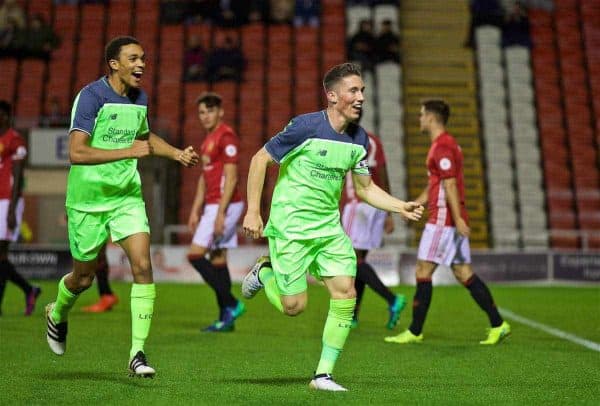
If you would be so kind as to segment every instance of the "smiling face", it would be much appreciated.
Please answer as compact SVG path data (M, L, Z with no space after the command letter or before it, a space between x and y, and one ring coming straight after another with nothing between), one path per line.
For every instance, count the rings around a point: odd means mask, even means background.
M118 57L118 59L111 59L109 62L113 75L117 75L120 82L127 88L140 88L141 84L141 79L143 75L145 67L145 55L141 46L137 44L129 44L121 47Z
M327 93L328 102L333 106L334 110L342 116L348 122L356 122L360 117L364 100L364 96L363 94L365 87L362 78L357 75L351 75L341 78Z

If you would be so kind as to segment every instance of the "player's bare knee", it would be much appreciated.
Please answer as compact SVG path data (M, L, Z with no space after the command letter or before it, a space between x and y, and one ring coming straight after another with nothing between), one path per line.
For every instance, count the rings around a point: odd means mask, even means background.
M428 279L432 278L434 271L435 270L430 269L427 267L417 265L415 273L417 279Z
M341 288L336 291L332 297L334 299L351 299L356 298L357 294L353 283L350 285L341 287Z
M472 278L473 274L471 267L467 265L454 265L452 268L455 277L458 281L464 285L468 283L468 281Z
M152 273L151 262L149 258L140 258L132 261L131 266L133 277L136 282L139 280L145 281Z
M68 289L74 293L78 294L88 289L92 285L94 278L94 274L81 274L72 278L70 282L70 286L67 286Z
M283 310L286 315L292 316L296 316L302 313L306 306L306 299L301 298L297 297L292 298L288 297L282 300Z
M283 304L284 308L284 313L289 316L296 316L300 314L304 311L305 307L305 304L298 301L290 303L285 303Z

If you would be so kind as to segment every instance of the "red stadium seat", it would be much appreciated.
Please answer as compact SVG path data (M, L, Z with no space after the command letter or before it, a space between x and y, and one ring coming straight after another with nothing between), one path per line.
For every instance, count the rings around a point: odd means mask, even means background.
M114 1L110 3L109 9L107 17L108 23L106 34L107 40L109 40L117 36L126 35L131 35L133 31L131 14L132 16L132 10L133 2L129 0L123 0L119 1Z
M2 73L0 76L0 99L5 100L11 103L13 102L19 65L17 59L0 59L0 70Z
M50 23L52 19L52 6L53 0L36 0L29 2L29 6L27 12L30 15L34 15L39 14L43 16L44 20L48 23Z

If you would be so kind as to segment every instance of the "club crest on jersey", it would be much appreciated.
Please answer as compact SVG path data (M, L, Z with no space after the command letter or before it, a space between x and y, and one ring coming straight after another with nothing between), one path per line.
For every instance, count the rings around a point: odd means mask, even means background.
M323 156L323 157L327 155L328 151L324 149L318 151L318 155Z
M353 160L356 156L356 152L355 150L351 150L351 157Z
M448 170L450 169L452 165L450 159L446 158L442 158L439 162L439 165L442 170Z
M116 120L118 116L115 112L115 114L110 115L110 119L112 120Z
M228 145L227 145L225 149L225 154L229 157L233 157L236 155L237 151L237 149L235 145L230 145L232 144Z

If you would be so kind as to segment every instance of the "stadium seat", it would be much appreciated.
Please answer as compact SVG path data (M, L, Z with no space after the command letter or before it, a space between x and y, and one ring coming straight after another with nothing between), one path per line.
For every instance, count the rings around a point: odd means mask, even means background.
M104 5L98 4L84 4L81 6L80 27L80 35L77 44L77 61L75 67L75 90L78 91L86 85L91 82L98 79L105 72L104 51L104 41L103 43L105 24L104 26L105 10Z
M16 59L11 59L7 58L5 59L0 59L0 70L2 73L0 76L0 99L8 101L9 103L13 103L15 93L19 64Z
M49 24L52 20L52 12L53 0L33 0L29 2L27 13L30 15L34 15L39 14L43 16L44 20Z
M44 98L43 93L43 82L46 71L46 63L40 60L26 59L21 63L21 78L18 84L18 96L15 113L21 121L26 120L34 126L37 126L42 110L42 103Z
M108 24L106 30L106 36L107 40L122 35L131 35L133 31L132 28L132 17L131 19L133 2L129 0L122 0L120 1L114 1L110 3L107 16Z

